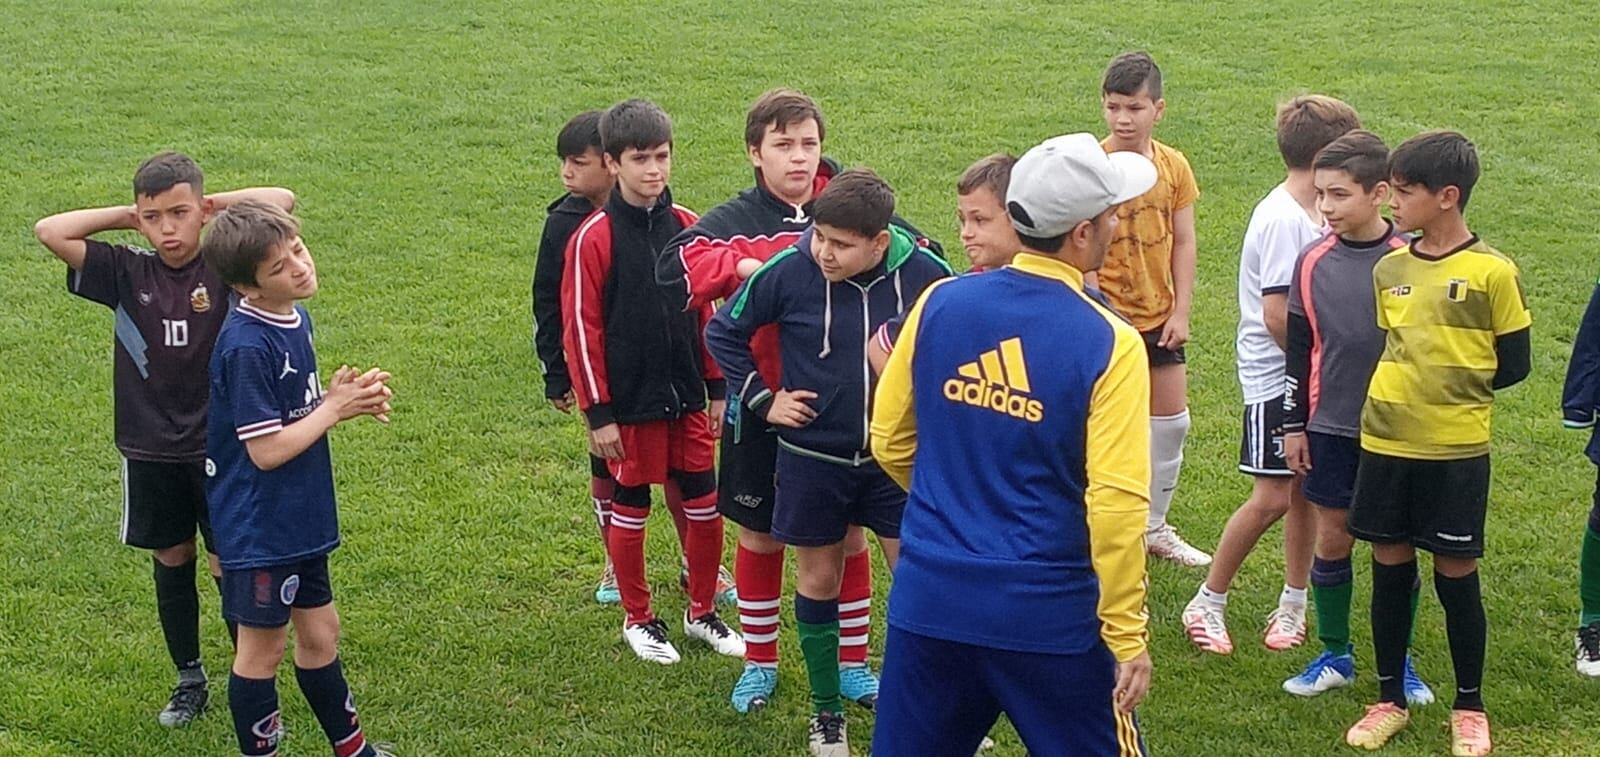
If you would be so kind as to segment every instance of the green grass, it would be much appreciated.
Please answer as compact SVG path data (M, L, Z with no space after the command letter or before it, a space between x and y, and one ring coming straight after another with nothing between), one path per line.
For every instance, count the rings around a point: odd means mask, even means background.
M618 614L587 599L600 563L586 503L579 425L544 406L529 345L528 282L544 206L555 193L553 136L568 114L638 94L661 102L677 121L676 199L703 211L749 183L741 142L744 106L770 85L796 85L819 97L829 117L828 153L879 170L899 190L903 214L954 244L953 179L972 159L1068 130L1100 130L1097 90L1102 65L1122 49L1150 48L1166 71L1169 112L1157 136L1187 152L1199 180L1200 279L1190 363L1194 424L1175 520L1199 544L1211 546L1249 482L1235 471L1239 399L1231 362L1237 249L1251 205L1280 178L1270 124L1276 100L1313 89L1346 98L1392 143L1428 127L1460 127L1480 145L1485 172L1469 216L1475 230L1521 263L1536 316L1534 377L1500 397L1485 585L1491 629L1486 692L1504 754L1593 754L1600 689L1570 671L1577 551L1594 472L1555 413L1569 341L1595 275L1596 114L1600 6L1553 2L1283 3L1275 7L1124 3L710 3L351 3L85 2L6 2L0 45L0 437L0 755L229 754L234 748L224 702L187 732L165 732L152 718L172 677L155 621L147 556L117 545L117 456L110 442L109 314L63 292L61 266L31 239L31 221L64 208L127 202L137 161L164 147L194 154L216 188L267 183L293 187L324 284L314 310L323 362L379 363L393 371L400 402L392 428L360 423L334 433L346 546L334 558L346 660L368 732L409 754L791 754L803 749L804 683L792 630L786 631L782 695L767 713L740 718L725 703L739 664L690 646L684 664L661 670L633 661L617 638ZM1354 689L1303 702L1277 690L1308 654L1270 655L1253 639L1280 585L1280 540L1270 536L1240 577L1232 606L1239 651L1231 660L1200 656L1183 641L1176 619L1200 575L1158 564L1151 578L1156 686L1141 714L1151 749L1162 754L1332 754L1376 687L1369 671ZM1428 588L1421 616L1420 670L1443 692L1451 682L1441 614ZM325 745L289 676L281 684L291 754L324 754ZM1445 708L1429 707L1389 754L1444 753ZM650 559L663 613L678 612L669 528L655 524ZM215 676L229 656L211 588L204 586L205 654ZM851 731L864 754L873 719L855 715ZM1352 624L1366 653L1365 591ZM1023 753L1014 733L1001 732L999 756Z

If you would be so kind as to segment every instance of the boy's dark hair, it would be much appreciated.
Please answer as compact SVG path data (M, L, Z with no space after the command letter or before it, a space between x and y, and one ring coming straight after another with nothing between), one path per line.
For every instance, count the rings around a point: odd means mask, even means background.
M1448 186L1457 186L1459 193L1457 206L1461 211L1465 208L1479 175L1479 161L1475 145L1459 132L1438 130L1421 133L1405 141L1392 152L1387 167L1391 177L1395 182L1420 184L1436 194Z
M1152 101L1162 99L1162 76L1159 68L1148 53L1141 51L1123 53L1114 58L1105 71L1102 87L1102 95L1117 94L1128 96L1134 96L1145 90Z
M958 179L957 186L958 195L966 196L982 188L988 188L1004 205L1012 169L1018 158L1006 153L996 153L981 159L967 168Z
M592 149L598 152L602 147L600 127L602 112L597 110L590 110L575 115L563 126L558 135L556 146L557 158L564 159L580 156Z
M1318 153L1336 139L1348 132L1361 127L1359 117L1354 109L1343 101L1324 95L1301 95L1279 106L1276 118L1277 141L1281 155L1288 169L1310 169Z
M1358 129L1347 133L1332 142L1317 154L1313 165L1315 169L1343 170L1369 193L1380 183L1389 179L1389 150L1381 138L1369 131Z
M600 118L599 129L605 152L615 159L619 159L624 151L630 147L641 150L672 143L672 127L670 117L659 106L647 100L631 99L618 103L607 110Z
M210 222L200 246L200 253L206 263L228 285L256 286L256 269L275 246L288 242L299 234L299 222L295 217L276 205L256 200L242 200L221 211Z
M153 156L142 162L136 170L133 181L135 200L139 197L153 197L169 190L179 184L188 183L196 194L203 196L203 173L196 163L188 156L178 152L166 151Z
M1019 240L1026 249L1048 254L1058 254L1063 248L1068 235L1067 233L1051 237L1036 237L1024 234L1018 230Z
M813 119L817 123L819 139L825 138L825 122L820 109L814 99L800 91L788 88L776 88L763 93L752 105L746 117L745 141L748 147L759 147L769 126L780 132L786 131L789 126Z
M895 198L893 191L885 181L869 169L859 168L845 171L834 177L813 202L812 215L815 223L855 232L870 238L887 229L894 212Z

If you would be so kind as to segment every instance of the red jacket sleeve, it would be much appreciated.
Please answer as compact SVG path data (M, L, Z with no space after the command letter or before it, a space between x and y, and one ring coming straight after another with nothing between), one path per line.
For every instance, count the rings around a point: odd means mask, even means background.
M616 422L611 407L605 357L605 320L603 293L611 263L610 228L604 212L592 215L569 240L562 283L563 346L576 397L592 429Z
M688 292L688 308L692 309L732 296L743 282L736 272L737 265L741 260L748 259L764 262L774 254L791 245L799 238L800 233L781 233L754 239L742 236L726 239L718 239L707 236L695 236L686 241L678 250L685 273Z

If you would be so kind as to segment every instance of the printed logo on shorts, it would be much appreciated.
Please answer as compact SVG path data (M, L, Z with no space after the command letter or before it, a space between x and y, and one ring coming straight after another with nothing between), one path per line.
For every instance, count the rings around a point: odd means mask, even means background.
M760 507L763 502L763 498L759 496L750 494L739 494L732 497L735 503L747 508L754 509Z
M1442 532L1436 532L1436 536L1442 539L1453 542L1464 543L1470 542L1473 540L1473 536L1469 535L1463 535L1449 534Z
M205 473L208 478L216 476L217 468L215 461L208 457L205 461Z
M300 577L296 574L290 574L284 581L279 590L279 597L282 603L287 606L292 604L296 597L300 584Z
M272 576L269 570L258 570L254 572L253 585L255 607L262 608L270 606L272 595Z
M977 360L958 366L959 377L947 380L943 387L944 396L949 400L987 409L1033 423L1041 422L1044 412L1043 403L1028 396L1031 388L1020 336L1001 341L997 348L982 353Z

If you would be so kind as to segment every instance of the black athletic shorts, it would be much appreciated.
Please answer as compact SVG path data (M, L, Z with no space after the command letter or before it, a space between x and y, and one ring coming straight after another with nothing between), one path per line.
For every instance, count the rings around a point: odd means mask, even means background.
M718 469L718 511L727 519L751 531L766 533L771 532L775 493L776 462L778 450L778 435L771 426L747 407L738 404L738 398L730 397L720 442L720 459Z
M322 555L286 565L234 570L224 569L221 583L223 614L225 619L246 626L256 628L278 628L290 623L291 608L310 609L325 606L333 601L327 555Z
M1239 470L1253 476L1270 477L1288 477L1293 475L1287 464L1284 454L1283 404L1281 399L1273 399L1245 406L1240 447Z
M1490 479L1489 455L1457 460L1420 460L1381 455L1362 450L1348 525L1350 532L1356 538L1378 544L1409 544L1437 555L1466 558L1481 557L1484 551L1484 529Z
M173 547L193 539L198 529L207 550L214 553L213 540L205 494L205 463L200 461L185 463L154 462L124 459L123 476L123 513L120 537L124 545L153 550Z
M1159 327L1149 331L1141 332L1146 350L1149 364L1151 368L1165 365L1182 364L1186 363L1186 354L1183 346L1170 350L1159 345L1163 327Z

